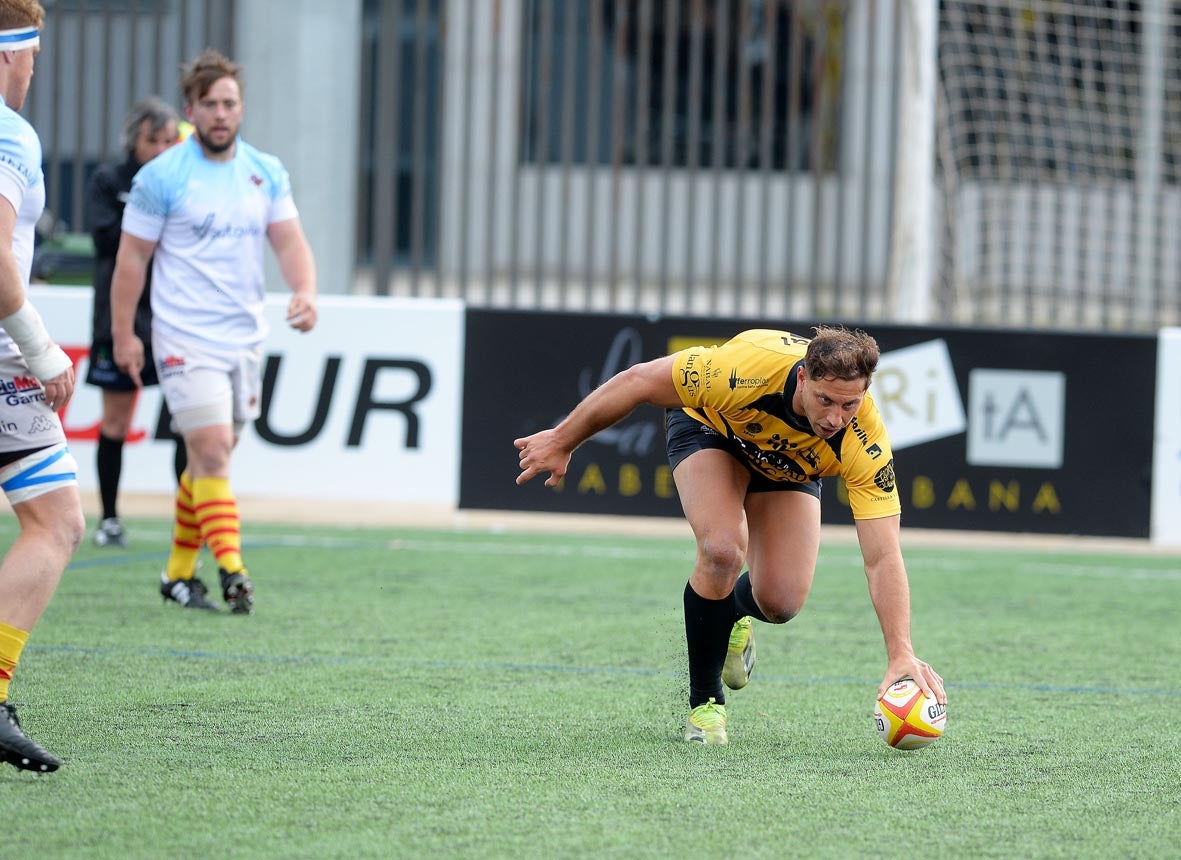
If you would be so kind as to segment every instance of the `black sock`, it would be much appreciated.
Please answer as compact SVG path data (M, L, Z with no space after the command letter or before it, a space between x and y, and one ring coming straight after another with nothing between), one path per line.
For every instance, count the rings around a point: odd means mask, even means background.
M97 448L97 470L103 519L117 517L117 497L121 474L123 446L123 440L110 438L99 432Z
M684 592L684 607L689 667L689 702L691 708L707 703L711 697L719 704L724 704L725 700L721 679L730 633L736 618L733 594L719 600L710 600L699 596L688 583Z
M750 579L749 571L744 571L735 585L734 596L738 617L748 616L766 623L770 623L758 606L753 595L753 589Z
M172 439L175 443L175 447L173 463L176 482L179 486L181 477L187 467L187 451L183 437L173 429L173 418L166 402L162 403L156 430L157 439Z
M175 444L174 461L174 468L177 485L179 485L182 475L187 467L187 451L184 440L178 437Z

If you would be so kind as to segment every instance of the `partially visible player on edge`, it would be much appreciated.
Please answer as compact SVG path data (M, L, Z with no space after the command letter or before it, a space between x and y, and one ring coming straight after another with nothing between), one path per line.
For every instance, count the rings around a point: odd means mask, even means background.
M102 389L102 413L97 443L96 462L102 516L93 538L97 546L126 547L126 535L118 513L118 494L122 468L124 443L131 423L138 390L135 382L115 365L111 335L110 292L124 209L133 178L141 166L179 141L179 114L159 97L149 97L135 103L124 120L120 141L125 157L119 162L102 165L93 175L87 187L87 217L95 247L95 265L92 318L92 335L87 382ZM135 312L134 328L141 339L151 338L150 274ZM141 380L146 387L157 383L157 376L148 346ZM177 439L174 467L178 482L187 464L183 440Z
M34 244L34 230L45 204L41 142L32 127L17 112L24 104L33 72L45 10L36 0L0 0L0 293L0 384L5 398L0 402L0 483L17 518L20 531L0 563L0 759L26 771L47 772L60 768L61 760L24 734L9 698L9 688L25 644L53 594L65 568L84 535L85 525L76 478L76 464L68 449L57 411L65 408L73 394L75 381L72 361L50 337L40 317L27 298Z
M690 689L685 741L724 745L728 739L723 683L734 691L746 685L754 665L755 652L751 618L781 625L800 613L813 581L820 541L820 478L840 474L846 481L871 598L884 636L888 662L878 695L902 677L913 677L926 694L946 703L942 678L914 653L911 640L908 580L900 547L900 507L889 440L869 388L880 355L876 341L864 332L820 326L811 340L785 331L755 330L741 333L719 347L694 347L624 370L587 396L557 427L515 440L520 466L519 485L547 471L546 486L555 486L566 473L573 451L594 434L618 422L643 403L666 408L667 453L680 500L697 542L696 562L684 594Z
M172 549L159 586L163 597L188 608L217 610L195 572L200 545L207 544L218 562L222 596L236 614L253 612L254 588L242 559L238 507L229 482L231 453L246 423L259 416L262 344L269 329L264 318L264 238L271 244L292 295L286 321L298 331L310 331L317 321L315 265L292 196L288 174L278 159L253 148L238 136L243 114L241 67L214 50L207 50L186 67L181 81L186 116L195 128L190 138L147 163L135 177L126 209L112 288L112 327L116 364L140 385L145 358L145 346L134 330L134 312L152 260L152 343L161 389L187 447L189 464L177 491Z

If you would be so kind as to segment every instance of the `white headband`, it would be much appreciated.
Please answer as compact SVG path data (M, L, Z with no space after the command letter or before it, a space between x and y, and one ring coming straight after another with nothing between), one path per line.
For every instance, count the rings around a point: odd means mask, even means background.
M11 51L22 50L39 46L39 30L35 27L24 27L0 31L0 50Z

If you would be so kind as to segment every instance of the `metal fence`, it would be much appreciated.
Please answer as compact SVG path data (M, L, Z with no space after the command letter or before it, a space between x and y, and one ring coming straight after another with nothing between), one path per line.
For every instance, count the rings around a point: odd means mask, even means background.
M789 3L746 0L493 0L483 3L390 0L366 3L362 80L363 115L358 254L363 287L377 293L460 296L479 305L716 314L881 314L888 261L894 171L893 55L899 29L893 4L825 2Z
M43 53L38 62L24 112L42 138L47 191L47 207L59 223L59 230L83 230L85 184L92 172L103 162L122 158L118 136L126 113L137 99L154 94L179 107L182 103L178 88L181 65L206 47L215 47L233 56L233 0L60 0L45 3L46 19L42 37Z
M1181 103L1175 81L1181 17L1173 0L1110 0L1106 3L990 0L361 0L360 90L339 95L360 100L359 148L341 164L357 183L354 292L462 298L475 306L880 321L910 320L899 290L926 290L927 317L935 322L1135 330L1181 320L1181 247L1172 238L1181 226ZM176 102L179 64L208 45L234 55L234 0L61 0L47 4L46 49L26 111L43 138L50 206L73 230L82 228L84 180L99 162L116 156L119 123L133 99L154 92ZM931 62L940 97L926 164L910 163L908 96L922 62ZM923 15L937 30L929 48L915 39ZM915 258L928 259L928 269L906 269Z

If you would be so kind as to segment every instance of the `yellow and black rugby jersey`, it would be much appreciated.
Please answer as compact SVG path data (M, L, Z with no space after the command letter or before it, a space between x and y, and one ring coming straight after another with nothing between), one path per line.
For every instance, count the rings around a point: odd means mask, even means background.
M868 392L851 423L828 440L815 435L806 417L794 413L790 406L796 390L796 366L801 365L810 339L787 332L771 330L749 330L716 347L695 346L674 354L673 379L687 414L723 434L743 454L751 468L774 481L806 482L840 474L845 481L854 519L874 519L901 513L893 468L892 449L873 397Z

